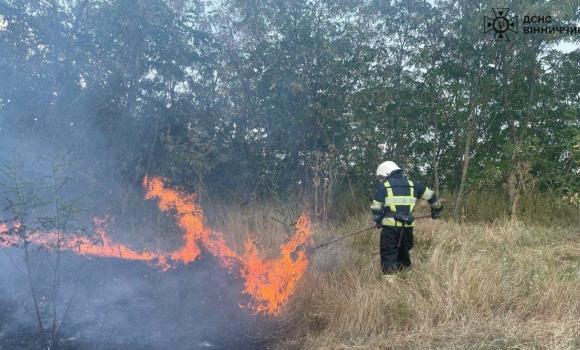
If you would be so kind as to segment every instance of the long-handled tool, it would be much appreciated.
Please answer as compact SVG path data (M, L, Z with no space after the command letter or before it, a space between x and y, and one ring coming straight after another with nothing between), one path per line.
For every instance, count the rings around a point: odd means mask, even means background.
M372 226L367 228L366 228L347 234L326 242L313 246L307 248L306 250L307 254L311 255L317 250L324 247L341 240L349 237L355 235L374 229L379 228L375 225ZM431 215L426 215L422 216L414 217L415 220L420 219L431 218ZM399 246L400 244L402 235L403 227L401 231L401 234L399 240Z

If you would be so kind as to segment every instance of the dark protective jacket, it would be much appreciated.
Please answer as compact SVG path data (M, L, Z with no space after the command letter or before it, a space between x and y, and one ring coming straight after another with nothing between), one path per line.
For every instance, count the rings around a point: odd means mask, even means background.
M402 175L402 171L398 170L390 175L385 181L379 181L373 202L371 206L374 221L379 225L388 226L402 226L402 223L394 220L394 216L388 213L410 213L413 211L417 198L426 199L433 209L439 209L441 205L433 191L423 184L418 182L413 182ZM413 223L405 226L412 227Z

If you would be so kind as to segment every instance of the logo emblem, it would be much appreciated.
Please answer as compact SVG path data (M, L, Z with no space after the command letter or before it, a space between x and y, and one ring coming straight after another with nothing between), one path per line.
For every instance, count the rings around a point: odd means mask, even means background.
M493 36L496 41L510 41L508 34L508 32L518 33L518 16L512 17L511 19L506 16L508 16L509 8L492 8L494 19L484 15L484 34L490 35L493 31Z

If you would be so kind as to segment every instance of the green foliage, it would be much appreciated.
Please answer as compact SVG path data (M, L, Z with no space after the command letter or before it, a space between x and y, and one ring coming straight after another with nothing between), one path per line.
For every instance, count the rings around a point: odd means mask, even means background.
M40 232L57 232L59 237L53 249L60 250L61 242L61 238L63 234L86 235L87 228L79 222L78 217L81 210L81 202L82 196L77 197L69 200L63 196L62 192L66 190L68 183L75 182L73 177L66 175L66 171L74 166L59 159L50 159L43 157L38 160L48 163L50 168L50 173L46 178L46 186L49 191L46 196L52 199L45 201L46 205L51 207L51 214L37 217Z
M44 177L29 177L25 175L26 167L25 163L17 161L16 157L13 156L12 162L5 162L1 170L5 182L0 182L2 189L0 196L5 202L4 212L11 214L3 220L19 223L9 230L9 234L16 234L27 244L28 235L37 230L29 220L29 217L34 210L48 204L47 200L42 198L40 193L47 188Z
M288 238L292 236L296 230L296 225L299 218L302 213L300 208L295 201L293 201L291 197L287 200L283 200L278 193L273 192L272 198L276 203L273 209L275 215L269 218L281 224L284 229L286 233Z
M60 318L60 322L57 322L57 304L60 281L60 269L61 247L65 234L82 234L86 233L86 228L78 224L77 217L79 210L80 197L69 201L61 195L66 189L67 183L74 181L72 177L65 175L67 164L57 159L38 158L38 163L49 163L50 173L46 175L42 174L37 174L24 162L19 162L14 154L11 162L6 162L1 170L5 182L0 183L0 197L7 203L3 212L9 216L2 221L13 223L7 234L17 234L21 240L24 253L24 262L35 309L39 332L43 349L57 347L58 333L66 316L66 310ZM48 243L46 248L56 251L53 260L47 256L47 262L55 273L52 285L53 296L52 301L52 341L48 344L46 337L41 315L42 311L37 299L35 284L32 277L29 253L30 235L41 232L48 232L56 234L56 241ZM50 260L54 261L53 265Z
M573 197L562 198L557 196L557 192L533 190L526 195L522 195L517 199L518 205L515 217L519 221L547 227L575 227L580 223L580 207ZM504 189L488 188L482 188L468 193L464 205L462 206L460 220L471 222L496 222L510 215L510 202L507 193ZM456 198L453 194L444 194L445 202L444 218L450 218L450 213L447 209L454 205Z

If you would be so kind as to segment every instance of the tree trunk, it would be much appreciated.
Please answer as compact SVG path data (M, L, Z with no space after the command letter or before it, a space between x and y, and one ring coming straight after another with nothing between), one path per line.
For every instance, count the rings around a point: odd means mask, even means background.
M61 255L60 244L61 237L60 232L60 228L57 235L57 250L56 254L57 254L55 266L53 285L53 312L52 335L52 346L56 349L57 337L57 312L56 308L57 304L57 299L59 287L60 277L59 271L60 265L60 259Z
M508 192L510 208L510 215L512 220L517 219L517 204L519 195L518 192L518 162L519 164L518 154L521 149L528 127L531 115L531 110L534 103L534 90L536 71L536 51L538 50L533 43L530 46L530 55L532 67L530 75L528 100L525 111L525 119L520 124L521 129L519 134L516 138L515 128L515 124L512 120L514 150L511 159L511 169L509 179L509 188Z
M57 301L60 282L60 270L61 248L62 231L60 211L59 209L57 188L58 188L56 173L56 169L53 164L52 185L54 202L54 207L57 225L57 234L56 257L53 280L53 304L52 302L53 310L52 335L52 342L51 344L53 348L57 348Z
M438 163L438 158L439 134L438 125L437 112L435 104L435 94L433 90L431 93L431 109L434 116L433 122L434 130L434 138L432 154L433 159L434 177L434 187L436 196L439 197L440 193L439 188Z
M42 349L47 349L46 342L41 317L38 306L37 299L31 272L28 248L28 242L24 239L25 262L26 270L28 277L29 281L29 285L33 300L36 314L37 322L42 342Z
M474 86L472 93L469 122L467 133L465 146L463 154L463 162L461 180L458 195L453 214L454 217L457 218L460 210L463 198L465 191L465 186L469 162L470 147L475 130L477 120L477 116L476 109L478 97L478 89L481 77L482 72L482 68L480 66L478 73Z

